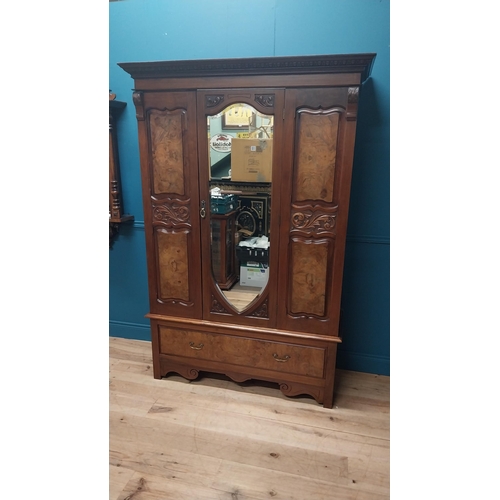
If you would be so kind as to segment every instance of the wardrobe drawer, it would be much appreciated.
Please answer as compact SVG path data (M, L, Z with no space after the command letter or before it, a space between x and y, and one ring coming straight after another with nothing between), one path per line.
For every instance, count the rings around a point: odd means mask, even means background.
M203 360L220 362L238 366L253 367L320 378L324 377L325 349L321 348L231 336L208 333L193 330L175 329L167 327L159 326L159 334L160 352L163 354Z

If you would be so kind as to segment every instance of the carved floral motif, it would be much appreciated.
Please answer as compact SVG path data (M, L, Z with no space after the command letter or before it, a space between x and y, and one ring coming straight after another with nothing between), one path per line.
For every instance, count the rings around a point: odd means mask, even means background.
M274 107L274 101L275 95L273 94L263 94L261 95L256 95L255 97L255 101L265 107Z
M208 95L205 97L206 103L206 107L208 108L217 106L219 104L224 101L224 96L222 95Z
M305 230L310 231L317 234L322 233L330 233L335 234L336 218L336 214L324 214L326 213L310 210L305 210L301 212L292 212L292 225L294 229Z
M218 301L212 293L211 298L211 312L226 314L230 314L230 312L226 310L224 306L218 302Z
M181 204L177 202L171 202L173 203L153 206L153 215L156 220L164 223L169 226L175 226L179 224L189 224L190 218L190 214L189 207Z
M262 305L252 313L249 315L251 316L263 318L267 318L269 317L268 306L268 299L266 299Z

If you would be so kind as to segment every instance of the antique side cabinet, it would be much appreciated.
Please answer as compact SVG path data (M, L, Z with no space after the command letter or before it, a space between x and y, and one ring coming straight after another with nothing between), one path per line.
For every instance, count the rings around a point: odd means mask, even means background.
M173 371L189 379L197 378L200 371L224 374L238 382L254 379L275 382L286 396L307 394L326 407L332 408L337 347L339 342L339 320L346 233L359 92L370 73L376 54L363 54L125 63L118 64L134 79L134 98L138 127L148 271L154 375L158 379ZM228 214L235 227L221 238L220 215ZM221 261L235 279L221 281Z

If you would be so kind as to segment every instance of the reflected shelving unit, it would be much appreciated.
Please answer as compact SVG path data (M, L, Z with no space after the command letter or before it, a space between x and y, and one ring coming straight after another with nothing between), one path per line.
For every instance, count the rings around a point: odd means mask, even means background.
M118 233L121 224L133 222L134 216L124 213L121 186L119 157L118 152L118 143L116 127L116 120L125 107L127 102L115 100L115 95L110 93L109 100L109 248L111 249L114 241Z

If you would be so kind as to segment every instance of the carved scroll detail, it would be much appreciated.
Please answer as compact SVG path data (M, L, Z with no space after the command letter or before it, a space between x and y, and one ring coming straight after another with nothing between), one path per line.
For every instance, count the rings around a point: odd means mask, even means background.
M169 360L169 361L163 359L160 360L161 368L161 375L165 376L169 373L174 372L189 380L195 380L199 375L199 371L195 368L178 363Z
M169 200L161 205L153 205L153 216L155 220L161 222L168 227L185 226L190 224L190 212L189 205L190 201L189 199L185 201L177 201Z
M219 104L224 101L224 96L222 95L208 95L206 96L205 97L206 107L208 108L217 106Z
M219 303L216 297L212 294L211 297L211 312L226 314L231 314L223 305Z
M294 385L285 383L281 383L279 387L282 393L287 396L295 396L303 394L307 394L313 397L320 405L323 401L323 389L317 388L313 388L309 386L301 385L300 384Z
M359 95L359 87L349 87L348 90L348 103L358 103Z
M300 230L322 235L327 234L334 237L336 233L336 214L332 214L324 213L324 211L306 210L292 212L291 221L292 229Z
M134 92L133 95L133 101L136 108L136 116L137 120L144 120L144 110L143 97L143 93L141 92Z
M275 94L263 94L261 95L255 95L255 101L261 105L265 107L274 107Z
M348 87L348 103L346 117L347 121L355 121L357 116L357 107L359 95L359 87Z
M266 299L261 306L249 315L250 316L258 317L263 318L267 318L269 317L268 306L268 299Z

